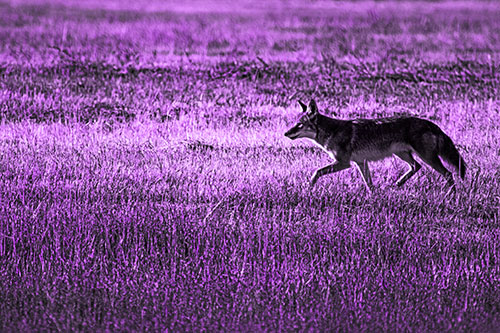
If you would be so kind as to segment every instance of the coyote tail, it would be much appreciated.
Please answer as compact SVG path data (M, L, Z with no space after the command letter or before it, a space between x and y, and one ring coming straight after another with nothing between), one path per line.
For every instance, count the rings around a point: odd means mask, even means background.
M441 144L439 148L439 156L443 158L447 162L455 167L462 181L465 177L466 171L467 166L464 160L460 155L458 151L452 141L450 137L443 133Z

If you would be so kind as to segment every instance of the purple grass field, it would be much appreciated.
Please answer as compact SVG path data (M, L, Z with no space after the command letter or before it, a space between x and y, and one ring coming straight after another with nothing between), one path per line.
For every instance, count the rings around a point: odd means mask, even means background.
M366 331L417 332L500 331L500 2L463 2L203 1L0 1L0 331ZM288 140L284 135L300 114L299 99L307 102L314 97L322 114L343 119L412 115L433 121L450 136L468 165L466 178L450 196L443 176L426 166L400 188L393 184L408 166L394 157L370 164L376 190L370 195L355 167L323 178L311 189L308 183L315 170L332 162L324 152L307 140Z

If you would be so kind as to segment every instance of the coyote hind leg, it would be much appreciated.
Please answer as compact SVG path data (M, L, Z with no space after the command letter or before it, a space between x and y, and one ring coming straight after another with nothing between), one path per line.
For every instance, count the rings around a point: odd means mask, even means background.
M435 170L441 174L446 180L448 186L454 186L455 184L452 173L444 167L444 166L439 158L437 154L426 154L428 155L419 154L419 157L430 166Z
M418 171L422 167L413 157L411 153L412 152L399 152L394 154L399 157L399 158L407 163L410 167L410 169L397 180L396 184L397 186L401 186Z

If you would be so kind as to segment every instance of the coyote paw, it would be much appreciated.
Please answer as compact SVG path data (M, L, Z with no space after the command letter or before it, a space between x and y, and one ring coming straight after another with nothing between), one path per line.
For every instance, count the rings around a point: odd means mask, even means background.
M451 184L449 188L445 195L445 197L448 197L456 194L457 190L455 184Z
M316 172L311 179L310 184L311 189L316 183L319 177Z

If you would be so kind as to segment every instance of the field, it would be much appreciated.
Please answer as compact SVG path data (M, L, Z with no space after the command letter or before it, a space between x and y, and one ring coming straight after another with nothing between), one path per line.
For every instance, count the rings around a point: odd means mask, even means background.
M498 2L411 2L235 1L133 1L0 1L0 331L311 331L495 331L500 329L500 6ZM368 194L355 168L324 177L310 190L309 180L315 170L331 162L326 154L307 140L290 141L283 135L301 113L297 100L309 101L313 97L324 115L346 119L409 114L432 120L452 138L468 165L466 180L458 184L456 193L448 195L444 179L430 168L424 168L400 189L393 184L407 167L395 157L371 164L376 190Z

